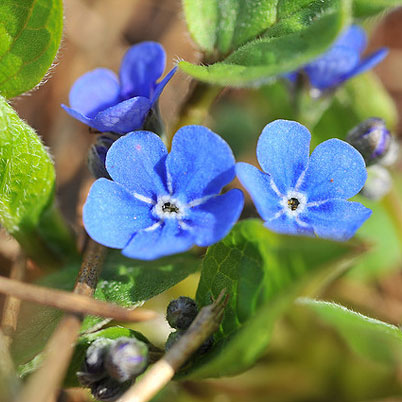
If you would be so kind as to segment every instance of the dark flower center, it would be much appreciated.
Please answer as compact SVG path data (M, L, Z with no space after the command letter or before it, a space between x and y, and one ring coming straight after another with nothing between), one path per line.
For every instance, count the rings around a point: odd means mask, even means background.
M290 198L288 201L288 205L289 209L292 209L290 210L295 211L298 207L300 203L298 199L296 198Z
M177 213L179 212L179 208L177 206L170 202L167 202L162 205L162 210L163 212L172 213Z

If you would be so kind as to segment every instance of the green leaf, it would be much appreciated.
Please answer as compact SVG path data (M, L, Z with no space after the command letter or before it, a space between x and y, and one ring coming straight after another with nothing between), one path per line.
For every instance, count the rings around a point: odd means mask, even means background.
M298 300L299 304L309 307L326 323L338 331L341 336L354 351L362 356L370 359L374 361L390 364L400 364L402 361L402 331L398 327L363 315L350 310L343 306L333 303L303 298Z
M52 267L61 261L76 257L75 246L71 234L53 204L54 198L55 172L53 163L44 146L32 128L20 119L14 110L9 106L4 98L0 96L0 224L19 241L25 253L43 267Z
M263 84L279 75L296 69L324 52L332 43L341 31L350 21L350 0L304 0L295 2L282 2L278 10L276 24L270 27L262 37L247 43L235 51L222 62L206 66L197 66L184 61L179 63L179 67L185 72L199 80L214 84L234 86L241 86Z
M204 52L210 54L217 52L224 55L232 49L235 49L249 40L253 39L264 31L276 21L276 9L278 0L183 0L183 7L188 27L191 35L194 40Z
M145 301L163 292L183 280L189 275L195 272L199 267L200 262L198 258L188 253L171 256L152 261L142 261L130 259L125 257L118 251L110 251L104 266L95 294L95 298L106 301L118 304L124 307L132 307L140 305ZM87 316L83 324L82 330L87 330L104 320L98 317Z
M119 251L114 250L108 253L95 294L95 298L118 304L124 307L132 307L140 305L145 301L163 292L183 280L189 275L197 270L200 260L190 254L184 254L168 257L154 261L139 261L126 258L121 255ZM23 303L19 318L18 326L15 338L12 345L13 358L17 365L28 362L41 351L55 328L62 315L60 311L55 309L30 303ZM73 264L53 274L49 275L38 282L39 285L70 291L73 287L79 270L79 264ZM103 318L88 316L84 321L81 331L87 331L103 321Z
M182 374L192 378L200 378L233 375L240 373L249 368L262 354L270 340L274 323L299 294L308 281L332 267L334 262L344 258L352 252L352 246L348 243L340 243L317 239L279 235L271 232L258 219L239 222L225 239L209 248L203 262L201 277L197 293L197 301L200 306L210 304L212 300L218 296L222 289L226 289L229 299L219 331L215 335L215 343L212 350L195 362L192 367L184 370Z
M0 5L0 93L7 98L11 98L31 89L39 83L51 65L57 53L61 39L63 26L63 15L62 0L1 0Z
M397 7L402 5L402 0L353 0L353 13L354 17L359 18L363 18L375 16L375 15L389 11L393 8Z

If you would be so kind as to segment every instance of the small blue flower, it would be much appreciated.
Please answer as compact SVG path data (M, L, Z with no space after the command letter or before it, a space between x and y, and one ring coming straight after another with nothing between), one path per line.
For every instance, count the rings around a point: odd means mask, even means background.
M166 56L163 47L155 42L143 42L130 48L123 58L118 78L114 72L105 68L99 68L82 75L74 84L69 95L70 107L61 105L71 116L101 132L111 132L122 134L141 128L148 113L158 99L165 86L172 77L177 68L172 69L161 82L156 83L163 73L166 62Z
M342 34L328 51L312 62L303 67L301 71L306 73L310 81L312 87L322 91L327 89L331 89L338 86L347 80L372 68L383 60L386 56L388 52L387 48L382 48L371 54L365 58L361 59L362 54L367 45L367 39L365 31L357 25L352 25ZM293 82L296 78L296 73L290 73L286 75Z
M83 221L88 234L96 241L108 247L123 249L122 253L128 257L149 260L187 250L193 245L208 246L218 241L226 235L237 220L243 207L243 193L237 188L219 196L221 189L233 180L235 175L235 161L231 150L225 141L213 132L202 126L185 126L180 129L174 137L170 154L157 134L147 131L137 131L120 138L111 147L106 156L106 168L113 181L103 178L98 179L91 188L83 211Z
M265 173L246 163L237 163L236 168L237 176L250 194L259 213L265 221L265 226L276 232L287 234L314 235L335 240L346 240L352 237L356 231L370 215L371 211L359 203L346 200L358 193L366 181L367 173L363 159L359 152L346 142L336 139L330 139L318 145L309 158L309 150L311 134L305 127L296 122L276 120L265 127L259 139L257 147L257 159Z

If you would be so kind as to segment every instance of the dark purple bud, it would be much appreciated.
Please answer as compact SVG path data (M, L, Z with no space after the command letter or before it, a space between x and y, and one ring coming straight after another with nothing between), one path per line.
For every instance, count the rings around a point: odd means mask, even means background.
M132 383L131 380L123 384L111 378L105 378L91 385L91 391L92 394L95 399L104 402L111 402L115 401L121 397L123 393L127 390Z
M165 351L167 351L184 335L186 331L180 330L170 333L165 344ZM206 339L197 351L196 354L201 355L207 353L211 348L213 346L214 340L213 336L211 335L210 337Z
M346 141L356 148L362 155L367 165L371 165L378 162L387 155L393 141L391 134L387 129L384 120L377 118L371 118L364 121L353 129L347 134Z
M120 136L112 133L106 133L108 134L103 134L98 137L96 143L93 145L91 147L88 154L88 168L93 176L97 179L103 177L110 179L110 177L105 167L106 155L111 146Z
M121 337L113 343L109 350L105 360L105 368L109 375L120 383L127 381L141 374L146 368L148 364L148 348L146 344L134 338L125 337Z
M195 318L198 313L198 309L196 304L194 300L188 297L180 296L179 298L174 300L170 302L167 308L166 318L169 324L173 328L183 330L187 329Z
M104 361L107 353L113 341L107 338L98 338L89 346L86 352L85 358L81 368L81 371L77 372L77 378L81 385L88 387L93 383L101 379L107 375L104 365Z

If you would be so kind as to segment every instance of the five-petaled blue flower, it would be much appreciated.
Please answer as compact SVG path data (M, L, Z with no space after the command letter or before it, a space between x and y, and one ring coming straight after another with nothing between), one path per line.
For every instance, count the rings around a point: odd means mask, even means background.
M389 51L384 47L371 54L365 58L361 59L362 54L367 45L367 38L364 30L356 25L352 25L342 34L328 51L318 58L300 69L307 74L312 87L321 91L334 88L338 86L347 80L372 68L384 59ZM292 73L285 75L293 82L296 78L296 73Z
M250 194L259 213L265 221L265 226L274 231L286 234L314 235L335 240L348 240L370 215L371 211L359 203L346 200L361 191L367 177L367 173L364 161L360 153L350 145L338 139L330 139L318 145L309 158L309 150L311 135L309 131L299 123L283 120L277 120L267 125L260 136L257 147L257 159L265 173L246 163L237 163L236 168L237 176Z
M162 91L175 72L176 68L172 69L161 82L156 83L163 73L166 62L166 56L163 47L155 42L143 42L130 48L123 58L118 78L114 72L105 68L99 68L82 75L74 84L69 95L70 108L63 104L62 106L70 115L91 127L102 132L112 132L120 134L125 134L142 127L145 119L150 110L157 101Z
M219 196L222 188L233 180L235 175L235 161L231 150L227 143L216 134L202 126L184 126L175 134L170 154L157 134L147 131L137 131L123 136L112 145L106 156L106 168L113 181L103 178L96 180L90 191L83 212L83 221L88 234L96 241L109 247L123 249L122 253L128 257L148 260L185 251L193 245L208 246L218 241L228 233L239 217L243 206L243 193L235 188Z

